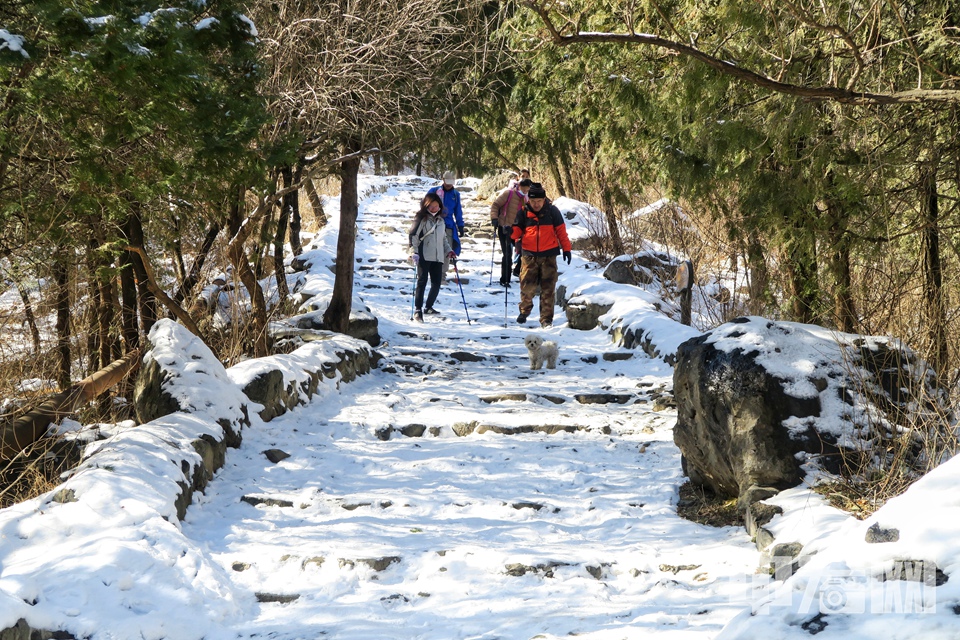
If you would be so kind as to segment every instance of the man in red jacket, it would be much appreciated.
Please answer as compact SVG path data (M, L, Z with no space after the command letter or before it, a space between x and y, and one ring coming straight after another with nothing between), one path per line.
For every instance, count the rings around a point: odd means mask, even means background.
M540 183L533 183L528 193L529 202L519 214L513 227L512 238L519 245L521 256L521 272L520 276L521 296L517 323L524 324L533 308L533 299L539 283L540 289L540 323L542 327L552 326L555 302L555 292L558 276L556 257L562 253L564 260L570 265L572 248L561 212L547 200L545 191Z

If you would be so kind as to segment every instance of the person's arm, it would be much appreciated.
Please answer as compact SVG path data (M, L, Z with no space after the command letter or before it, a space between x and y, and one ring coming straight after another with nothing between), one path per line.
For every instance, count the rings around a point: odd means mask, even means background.
M464 227L463 212L461 204L460 196L459 192L455 192L456 194L455 210L454 211L456 222L458 229L462 229Z
M521 247L521 241L524 230L523 221L521 217L522 211L518 215L517 219L512 227L511 238L516 244L517 250L519 251Z
M408 230L408 243L411 248L416 248L415 243L415 239L419 230L421 220L418 213L415 217Z
M491 221L499 221L500 211L505 203L505 197L509 192L503 191L498 194L491 204L490 209L490 213Z

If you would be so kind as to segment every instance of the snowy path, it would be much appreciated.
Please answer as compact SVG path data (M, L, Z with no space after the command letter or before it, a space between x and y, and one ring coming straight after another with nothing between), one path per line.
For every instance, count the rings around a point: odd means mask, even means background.
M711 529L676 516L677 489L683 480L671 432L676 413L656 400L671 383L671 368L638 353L616 350L605 333L570 330L559 308L553 329L539 330L535 310L525 328L516 324L518 286L510 288L505 329L503 288L488 286L491 242L486 206L463 193L470 231L459 266L473 324L467 325L457 286L446 284L436 305L445 315L417 325L409 319L413 269L405 260L405 227L425 189L420 181L400 179L385 193L366 200L361 208L356 289L380 320L383 360L378 371L342 387L341 393L246 432L242 449L229 453L226 466L188 513L183 530L227 569L238 585L258 594L259 607L235 626L243 637L274 638L402 639L503 638L712 638L747 601L742 579L757 568L757 552L741 528ZM522 338L534 329L561 344L559 369L529 372ZM292 455L276 465L261 452L276 448Z

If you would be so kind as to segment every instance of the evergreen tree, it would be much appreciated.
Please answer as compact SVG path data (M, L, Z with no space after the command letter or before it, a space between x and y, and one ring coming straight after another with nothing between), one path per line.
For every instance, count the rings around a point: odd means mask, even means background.
M46 247L61 265L53 270L59 274L69 273L72 265L88 264L89 285L98 293L87 298L99 307L99 365L113 351L104 343L110 341L110 309L117 305L111 275L124 264L131 269L146 253L143 241L128 234L132 217L140 228L175 212L182 202L192 202L195 211L211 211L201 203L221 201L226 187L240 175L254 175L250 144L265 117L256 91L255 30L231 0L173 2L164 7L137 0L64 3L42 0L15 5L7 18L6 31L23 35L21 57L5 55L6 65L0 69L3 111L0 115L0 210L9 247L27 242ZM67 371L68 319L61 321L62 371ZM142 243L132 260L122 259L127 245ZM69 307L68 291L58 297ZM70 277L56 278L66 286Z

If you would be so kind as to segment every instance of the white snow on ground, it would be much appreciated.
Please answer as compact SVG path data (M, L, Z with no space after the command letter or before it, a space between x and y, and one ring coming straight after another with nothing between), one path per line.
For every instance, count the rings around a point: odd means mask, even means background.
M282 417L245 436L244 445L185 519L184 531L226 568L237 566L233 579L253 593L300 596L287 604L260 604L258 615L243 625L251 636L366 638L550 638L576 634L588 637L710 637L742 606L742 574L755 570L758 554L740 528L712 529L684 521L676 515L677 488L683 480L670 429L674 412L653 412L650 393L671 383L672 369L639 353L624 361L604 361L603 354L617 351L604 331L580 332L565 327L559 308L555 328L540 331L562 345L558 370L529 372L522 338L535 329L536 309L527 327L517 326L517 285L508 292L505 329L503 288L490 285L489 231L474 239L469 231L458 269L464 281L463 299L452 277L437 303L444 315L418 326L410 321L414 271L407 258L405 229L429 183L407 177L363 202L357 256L357 293L379 318L385 358L380 370L349 385L340 396ZM559 425L574 432L454 435L454 425L473 422L504 428ZM574 397L590 393L621 394L626 404L582 405ZM414 425L427 429L424 437L377 438L378 432ZM240 500L244 495L292 501L292 508L254 507ZM484 204L473 205L463 191L471 231L487 218ZM327 262L335 240L327 231L309 246ZM330 289L313 281L331 278L326 268L313 268L307 287L321 296ZM278 447L293 455L276 466L259 452ZM483 401L507 393L526 393L527 400ZM457 351L478 355L482 362L458 362ZM585 270L579 260L563 271Z
M854 640L897 639L946 640L960 638L960 581L955 576L960 553L960 500L955 489L960 479L960 459L954 458L937 468L862 522L813 506L818 515L806 522L817 526L805 530L815 534L804 549L803 565L787 580L773 584L774 589L754 601L717 637L730 640L804 637L814 631L819 638ZM870 527L897 531L897 540L880 543L865 541ZM804 490L792 490L793 497L782 494L769 502L784 504L790 499L802 498Z
M170 459L193 457L189 439L220 428L201 415L172 417L144 427L116 429L71 480L78 502L55 492L0 512L0 630L25 617L31 625L91 638L272 639L631 638L807 638L813 629L829 637L906 637L958 637L955 583L936 588L937 613L877 615L864 625L853 616L817 616L819 599L797 597L825 563L929 559L949 575L960 552L952 496L957 464L948 464L865 523L858 523L799 492L776 498L795 505L768 525L788 542L801 531L821 552L795 576L767 594L768 577L755 573L762 558L741 528L709 528L676 516L681 458L671 436L676 413L654 402L672 383L672 369L661 359L616 348L604 330L572 331L558 308L554 328L539 330L536 307L527 326L516 325L518 288L491 287L488 209L470 198L477 181L461 181L469 229L459 265L470 324L454 277L443 289L437 306L443 314L418 325L410 320L414 270L407 260L405 228L431 180L365 177L362 186L355 291L381 322L380 369L266 424L253 415L240 449L228 451L226 465L178 523L170 507L179 477L170 477ZM624 325L643 325L667 352L695 332L659 315L649 293L600 281L597 272L575 255L573 265L562 265L560 283L615 300ZM336 215L305 252L312 264L301 292L306 310L330 291L337 222ZM522 338L534 330L559 343L562 358L556 370L529 371ZM865 550L862 531L873 521L902 528L901 543ZM179 385L178 392L205 404L234 393ZM193 344L180 344L185 367L208 357ZM247 363L230 372L233 382L247 379L257 365ZM291 456L274 465L261 452L281 448ZM818 512L808 523L799 520L807 504ZM930 529L924 513L943 510ZM595 393L608 404L584 404ZM273 501L252 506L242 497Z

